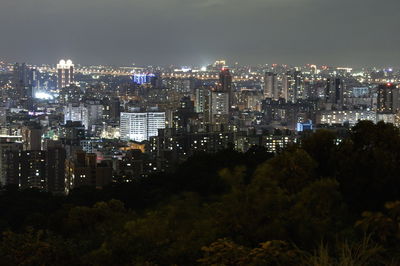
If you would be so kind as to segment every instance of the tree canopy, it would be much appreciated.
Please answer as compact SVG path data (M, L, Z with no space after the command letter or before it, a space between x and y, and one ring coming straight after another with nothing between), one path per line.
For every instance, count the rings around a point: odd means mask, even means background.
M32 190L20 191L13 187L5 187L0 194L0 231L0 256L3 265L398 265L400 255L400 131L391 124L360 122L345 135L339 136L332 131L322 130L304 137L298 145L292 146L274 155L259 147L254 147L246 153L240 153L230 149L214 154L197 154L181 165L172 173L159 173L136 181L130 184L114 184L101 190L83 188L73 191L67 196L57 196Z

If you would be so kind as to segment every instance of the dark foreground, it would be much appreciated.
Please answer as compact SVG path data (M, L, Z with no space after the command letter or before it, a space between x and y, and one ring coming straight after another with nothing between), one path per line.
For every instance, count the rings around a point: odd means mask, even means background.
M1 265L245 265L400 265L400 143L400 132L392 124L360 122L348 135L339 141L333 132L321 131L304 138L301 145L290 147L274 156L259 148L255 148L244 154L226 150L214 155L198 154L182 165L172 174L158 174L131 184L116 184L100 191L85 189L76 190L67 197L61 197L35 191L18 191L11 187L4 190L0 196L0 229L2 233L0 241L0 253Z

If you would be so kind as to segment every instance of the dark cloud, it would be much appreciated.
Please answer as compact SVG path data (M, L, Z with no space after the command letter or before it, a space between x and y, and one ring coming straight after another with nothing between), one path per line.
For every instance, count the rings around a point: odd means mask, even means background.
M396 12L400 7L400 1L390 0L377 1L363 0L189 0L2 0L0 11L0 57L15 61L26 61L34 63L51 63L62 57L69 57L83 64L129 64L133 62L141 64L203 64L218 58L225 58L232 62L236 61L253 64L260 63L281 63L298 64L309 63L343 65L390 65L397 66L400 59L399 46L400 36L397 32L400 25Z

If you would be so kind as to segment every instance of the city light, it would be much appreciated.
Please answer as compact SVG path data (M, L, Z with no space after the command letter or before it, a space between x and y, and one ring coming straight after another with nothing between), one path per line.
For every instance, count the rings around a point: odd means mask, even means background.
M152 78L156 77L156 75L151 73L138 73L133 75L133 80L136 84L140 85L144 84L149 83L151 82Z
M122 0L112 1L0 0L0 238L0 265L91 265L102 266L125 265L197 265L246 266L267 265L361 266L400 265L400 53L399 20L400 0L377 1L247 0Z
M35 94L35 98L43 100L50 100L54 99L54 96L48 93L44 92L38 92Z

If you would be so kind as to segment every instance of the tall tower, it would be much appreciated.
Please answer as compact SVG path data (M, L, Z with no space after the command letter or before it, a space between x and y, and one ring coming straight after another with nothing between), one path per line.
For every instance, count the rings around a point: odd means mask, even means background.
M229 69L225 68L223 68L220 73L219 77L220 87L221 85L221 90L225 92L231 92L232 88L232 77L230 73Z
M31 91L32 83L30 77L30 70L26 64L24 63L21 64L17 63L14 65L13 72L13 82L17 93L16 98L18 99L25 98L31 96L30 89Z
M213 91L211 95L211 122L217 124L225 124L229 123L230 117L229 95L227 92Z
M293 88L294 101L292 102L296 102L300 99L303 98L304 89L303 86L303 80L300 71L294 71L293 76L294 87Z
M223 68L220 73L219 78L219 83L220 87L219 89L220 91L229 93L230 99L230 105L233 101L232 96L232 77L228 68Z
M232 90L232 76L228 68L222 68L222 69L219 76L219 85L217 91L220 92L226 93L228 96L228 110L231 115L232 107L234 104L234 94Z
M38 69L33 68L30 72L30 77L32 88L32 93L31 91L32 97L35 97L36 93L39 92L40 88L40 73Z
M383 84L379 85L378 90L377 108L377 112L381 114L391 114L396 113L399 109L399 90L395 85L391 83L386 83L388 84Z
M64 61L62 58L57 65L58 78L57 85L58 89L60 89L64 88L68 86L74 82L74 65L71 60Z
M288 101L289 97L289 91L290 83L289 85L290 79L290 73L287 73L282 75L281 90L281 98L285 99L285 101Z
M280 99L279 98L279 93L278 86L277 75L274 73L270 72L266 72L265 74L264 81L264 98L270 98L276 100Z

